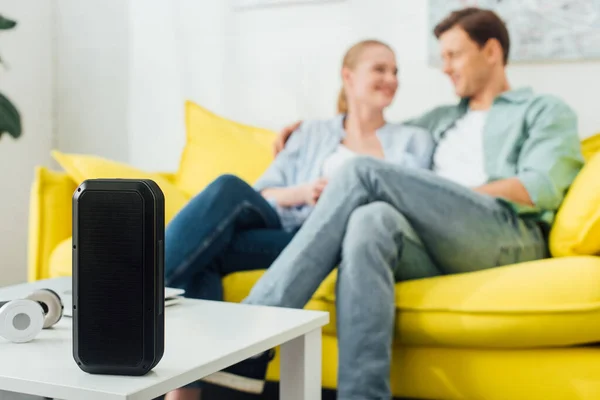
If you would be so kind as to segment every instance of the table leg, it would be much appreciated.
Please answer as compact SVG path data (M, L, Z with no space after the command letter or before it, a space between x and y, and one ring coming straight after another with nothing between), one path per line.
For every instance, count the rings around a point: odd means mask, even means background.
M288 400L321 400L322 361L322 337L321 328L319 328L280 346L281 348L280 385L280 398Z

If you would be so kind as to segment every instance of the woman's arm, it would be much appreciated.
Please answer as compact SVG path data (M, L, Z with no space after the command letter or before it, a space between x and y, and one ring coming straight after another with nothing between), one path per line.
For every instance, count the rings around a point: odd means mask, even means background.
M261 192L262 196L268 199L273 199L279 206L284 207L291 207L300 206L306 204L306 198L307 198L305 185L300 185L302 186L298 186L283 188L267 188Z
M302 123L302 121L298 121L292 124L287 125L282 129L276 138L273 144L273 151L275 156L281 152L285 147L287 141L292 133L298 129Z
M310 205L315 205L327 183L326 178L322 178L311 183L283 188L267 188L261 191L261 194L267 199L273 199L280 207L293 207L307 204Z
M266 170L253 185L254 189L261 193L265 190L275 188L282 189L291 187L295 183L293 178L296 174L296 170L298 166L298 160L305 145L303 132L299 129L292 134L287 145L274 159Z
M313 182L305 183L299 183L297 178L299 170L307 167L303 162L308 144L312 125L301 123L297 128L290 136L283 150L276 156L274 161L265 172L253 186L258 191L268 200L275 203L281 207L292 207L306 205L315 205L323 190L327 182L324 178L318 179Z

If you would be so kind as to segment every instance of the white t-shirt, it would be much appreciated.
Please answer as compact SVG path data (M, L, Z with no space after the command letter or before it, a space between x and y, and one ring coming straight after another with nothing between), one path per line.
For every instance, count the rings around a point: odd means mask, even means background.
M344 145L340 143L335 152L334 152L327 157L323 163L322 172L322 177L330 178L338 170L340 166L348 160L359 155Z
M462 117L456 121L455 125L447 131L438 144L433 159L433 170L440 176L468 187L475 187L486 183L488 179L485 169L483 138L484 126L488 111L470 110Z

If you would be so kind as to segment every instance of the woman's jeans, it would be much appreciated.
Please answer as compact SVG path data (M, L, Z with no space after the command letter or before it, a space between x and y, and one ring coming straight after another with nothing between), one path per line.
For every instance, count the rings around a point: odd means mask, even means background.
M207 188L192 199L175 217L167 226L165 234L165 282L167 286L186 289L186 297L213 300L223 300L222 277L233 272L268 268L293 237L293 234L282 229L278 214L262 196L242 180L232 175L223 175L210 184Z

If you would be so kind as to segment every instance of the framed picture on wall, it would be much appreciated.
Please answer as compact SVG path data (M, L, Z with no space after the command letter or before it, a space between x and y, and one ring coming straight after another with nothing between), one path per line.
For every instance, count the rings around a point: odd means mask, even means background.
M341 2L346 0L230 0L234 9L243 9L262 8L269 7L286 6L302 4L310 3L315 4L324 3Z
M586 60L600 60L600 0L537 0L533 1L511 0L429 0L429 15L428 19L429 31L444 17L453 11L472 5L493 10L504 20L510 35L510 60L517 63ZM434 35L428 35L429 61L431 65L440 65L439 47Z

